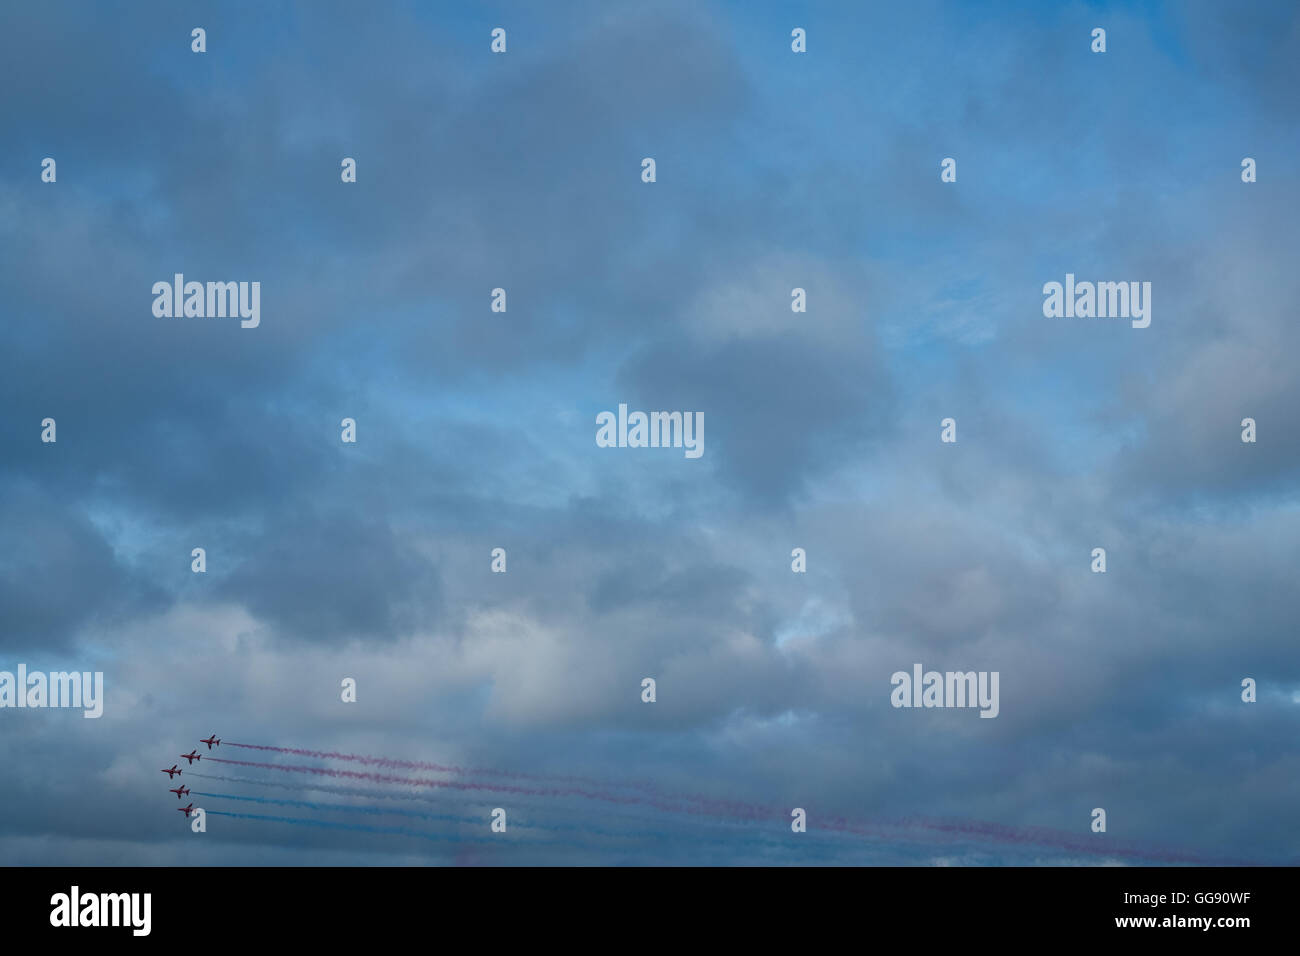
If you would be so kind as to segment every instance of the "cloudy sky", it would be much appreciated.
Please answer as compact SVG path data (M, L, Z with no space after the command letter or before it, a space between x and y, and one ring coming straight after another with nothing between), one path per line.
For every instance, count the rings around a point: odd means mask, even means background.
M613 863L1099 863L1188 858L1288 862L1300 857L1300 589L1300 402L1297 246L1300 187L1300 18L1293 4L564 3L5 4L0 19L0 669L103 671L104 717L67 710L0 710L0 860L22 864ZM416 774L473 788L378 783L262 768L202 768L240 781L185 778L206 807L317 823L213 817L191 834L157 771L212 732L229 741L380 755L480 770ZM891 673L926 669L1000 672L1000 713L890 707ZM261 282L261 322L154 317L152 285L173 277ZM596 447L595 418L618 407L703 412L705 452ZM1065 278L1151 282L1151 323L1043 317L1043 287ZM344 787L389 791L443 819L366 813ZM223 759L365 768L221 747ZM492 808L508 810L507 834L489 833ZM808 810L808 833L790 833L792 807ZM492 28L507 29L507 53L490 52ZM1107 573L1090 572L1092 548L1107 549ZM957 159L957 183L939 181L944 157ZM341 183L342 157L356 158L357 182ZM1242 418L1257 420L1258 442L1241 442ZM340 441L342 418L356 419L357 443ZM492 549L507 550L507 573L491 573ZM313 803L242 805L233 795ZM1094 807L1106 808L1107 833L1090 832ZM1107 29L1107 52L1091 52L1093 27ZM191 52L192 28L206 29L207 53ZM793 28L806 29L808 53L791 52ZM957 443L939 441L945 417L957 420ZM41 442L42 419L57 420L57 443Z

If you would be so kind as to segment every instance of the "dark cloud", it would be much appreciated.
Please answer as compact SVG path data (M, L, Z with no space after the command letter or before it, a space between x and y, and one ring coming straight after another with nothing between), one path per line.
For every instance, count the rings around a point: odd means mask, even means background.
M203 733L589 777L872 819L927 813L1084 832L1091 807L1105 806L1122 837L1258 858L1294 856L1296 690L1293 493L1297 475L1295 249L1294 10L1277 3L1237 14L1105 10L1110 53L1087 52L1094 15L1081 7L975 15L948 4L808 12L810 54L788 55L789 23L741 4L577 5L451 11L420 4L211 7L197 14L156 3L110 14L80 5L11 6L0 15L0 125L0 448L0 646L38 669L71 660L104 671L110 695L101 721L66 712L4 713L0 856L19 862L534 862L490 849L413 849L367 834L228 825L182 850L155 770ZM1041 286L1066 274L1153 282L1153 325L1043 319ZM891 708L889 675L918 661L931 668L1001 672L1001 716ZM262 281L262 325L153 318L151 283L173 276ZM623 402L633 409L703 411L705 454L595 447L595 415ZM807 851L809 861L1015 863L1029 850L900 844ZM703 852L676 820L681 839L617 862L765 861L753 847ZM573 846L542 859L609 863L607 854ZM511 29L507 57L486 52L496 16ZM521 799L520 812L577 814L575 805ZM188 52L195 15L208 27L208 54ZM1244 155L1260 159L1260 182L1239 182ZM958 444L939 443L940 419L958 419ZM958 184L938 182L943 157L958 158ZM45 155L59 159L56 186L37 178ZM357 184L338 181L342 156L358 159ZM356 706L339 701L343 676L359 681ZM1107 575L1087 570L1096 546L1108 549ZM1259 680L1259 704L1239 700L1245 676ZM191 548L207 549L208 573L190 573ZM658 182L640 182L642 157L657 158ZM791 548L807 549L808 573L791 573ZM1239 442L1245 416L1258 421L1259 443ZM358 420L358 443L339 441L344 416ZM42 418L58 420L58 443L40 442ZM509 312L488 311L496 286L508 290ZM653 707L638 697L645 676L659 682ZM490 571L494 547L509 552L507 574ZM807 289L808 312L790 311L794 287ZM1046 846L1030 862L1074 859ZM100 812L73 812L92 792Z

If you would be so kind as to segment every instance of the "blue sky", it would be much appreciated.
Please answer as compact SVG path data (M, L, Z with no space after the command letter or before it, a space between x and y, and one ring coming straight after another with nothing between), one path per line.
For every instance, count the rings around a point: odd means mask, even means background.
M1293 4L567 3L548 4L37 4L0 11L0 449L0 668L104 670L105 717L54 711L0 711L0 858L22 863L611 862L1075 863L1130 859L1047 839L1025 846L917 836L830 840L816 820L943 817L1171 848L1208 857L1290 861L1300 852L1295 570L1300 546L1296 236L1300 22ZM180 826L155 771L213 730L227 739L589 778L810 812L810 844L761 849L743 834L663 813L652 840L457 849L382 834L223 819L200 838ZM890 675L918 661L936 669L1000 671L1001 714L890 708ZM151 285L179 271L191 279L261 281L262 324L153 317ZM595 414L618 407L703 411L706 453L596 447ZM1152 323L1044 318L1042 286L1065 277L1152 282ZM626 827L610 808L542 801L517 807L520 817ZM445 812L484 816L491 805L450 795ZM357 704L338 700L342 676L358 679ZM1090 550L1107 548L1107 574L1089 573ZM940 419L958 420L958 443L939 442ZM1110 815L1105 837L1087 830L1096 806ZM808 573L790 573L791 548L807 549ZM358 443L339 442L341 418L358 421ZM509 31L506 55L488 51L495 26ZM508 573L490 573L492 548L508 550ZM1241 678L1259 681L1258 703L1240 701ZM339 182L342 157L357 159L357 183ZM958 182L939 182L942 158L957 159ZM792 28L807 29L808 53L790 52ZM58 420L58 443L39 441L44 417ZM190 52L192 27L207 29L207 53ZM790 312L793 287L807 289L808 313ZM489 311L492 288L507 289L508 312ZM190 573L190 549L202 546L209 571ZM658 702L640 702L644 676L658 680ZM1257 419L1258 443L1239 441L1245 416ZM58 160L57 183L39 180L45 156ZM640 181L644 156L657 159L657 183ZM1258 161L1258 182L1240 181L1245 156ZM1089 50L1096 26L1107 29L1107 53Z

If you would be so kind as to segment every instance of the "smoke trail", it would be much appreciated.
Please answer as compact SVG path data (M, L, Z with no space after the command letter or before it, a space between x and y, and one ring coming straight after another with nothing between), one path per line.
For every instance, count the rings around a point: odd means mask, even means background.
M460 823L480 826L485 824L485 820L481 817L398 809L389 807L369 806L349 804L324 804L311 801L280 799L195 791L195 796L283 806L292 808L326 812L348 812L379 816L391 815L446 822ZM665 832L635 832L611 830L595 827L586 827L578 824L534 823L513 818L509 822L511 827L547 830L582 830L586 832L615 837L668 839L671 835Z
M642 804L664 812L731 817L746 821L784 820L789 810L700 795L668 792L647 781L609 782L588 777L527 773L494 768L466 767L378 756L224 741L229 746L327 760L337 760L387 769L422 770L466 776L494 776L508 779L559 782L578 786L533 788L480 784L446 785L454 788L546 797L570 796L625 805ZM1195 854L1131 844L1121 846L1109 840L1102 844L1081 840L1074 834L1037 828L1018 828L977 821L947 821L916 818L867 824L837 816L816 816L818 829L874 838L886 836L888 831L926 830L933 836L941 834L976 837L993 842L1038 844L1093 855L1124 855L1164 862L1211 863L1215 861ZM610 789L636 789L654 796L649 799L622 797ZM437 781L417 781L419 786L439 786Z
M500 835L478 837L432 833L408 828L345 823L334 821L216 810L204 810L209 814L233 818L284 823L293 825L322 827L333 829L410 836L439 841L459 843L487 843L519 849L546 849L561 846L609 853L609 847L568 839L549 841L507 841ZM826 853L809 855L829 859Z
M573 841L538 842L534 841L506 843L500 836L467 836L435 833L402 827L347 823L335 821L217 810L205 810L206 814L231 818L346 831L406 836L433 841L455 843L478 843L510 846L514 848L531 848L542 849L565 844L578 848L589 849L602 849L591 845Z
M1108 839L1087 840L1068 832L1042 827L1016 827L981 821L918 817L909 817L900 822L909 825L951 834L966 834L997 842L1045 845L1064 850L1091 855L1114 856L1126 856L1158 862L1209 865L1258 865L1258 862L1208 857L1200 854L1124 841L1112 841Z
M253 785L295 792L307 790L366 799L417 802L437 805L442 803L440 798L423 794L398 791L337 786L314 782L300 782L285 783L257 778L197 773L193 773L193 777L218 781ZM684 820L674 820L675 825L685 825L729 829L744 829L747 824L729 820L695 819L688 818ZM622 821L631 821L644 824L663 824L665 818L631 814L613 810L605 810L606 818ZM588 814L589 808L559 806L560 812Z
M223 741L225 745L229 746L325 760L333 759L390 769L422 770L468 776L495 776L511 779L591 785L596 786L613 786L659 792L658 786L652 782L632 780L613 783L592 778L575 775L533 773L495 768L467 767L368 755Z
M194 791L194 796L258 803L321 811L339 811L361 813L373 815L395 815L437 821L470 824L480 824L484 822L482 818L460 815L403 810L392 808L376 807L342 804L322 804L310 801L268 798L253 796ZM528 827L526 823L511 821L516 826Z
M804 835L774 841L770 835L747 832L738 833L739 841L720 837L681 832L613 830L584 823L544 823L524 821L515 818L510 821L510 826L550 831L575 832L625 839L669 841L675 839L691 846L702 844L733 846L740 841L765 843L786 850L803 850L806 843L824 843L828 838L824 836ZM350 812L371 815L392 815L481 826L485 821L479 817L396 809L389 807L340 804L324 804L311 801L280 799L195 791L194 796L256 803L325 812Z
M226 782L246 784L296 792L307 790L372 799L421 802L438 805L441 798L415 793L336 786L316 782L284 783L259 778L195 773L195 777ZM704 837L688 829L694 827L737 831L742 840L747 838L791 849L790 837L780 840L755 837L750 824L728 820L701 819L689 817L673 819L674 827L688 827L677 832L679 839L734 846L737 841L730 843L719 837ZM868 833L863 827L851 833L855 837L868 835L891 844L925 845L962 843L967 841L958 836L939 831L912 831L883 825ZM880 843L847 845L823 827L815 826L813 830L798 837L799 842L818 843L836 847L841 853L879 849ZM629 814L614 810L605 810L605 820L629 821L645 825L663 825L665 818ZM580 807L560 807L562 812L586 815L590 810ZM461 818L476 823L482 823L481 818ZM587 826L577 826L577 830L592 829Z
M482 783L396 776L368 771L356 771L343 769L210 758L212 762L274 770L282 772L299 772L339 779L352 779L380 783L394 783L403 785L474 792L507 793L543 797L555 797L572 796L624 805L643 804L671 812L703 813L703 810L695 810L648 797L620 795L577 787L534 787L505 784ZM764 816L771 817L771 811L767 811Z
M633 789L656 795L662 799L708 806L728 815L757 819L771 817L771 809L750 804L708 797L703 795L666 792L653 782L632 780L628 781L607 781L583 776L531 773L492 768L468 767L369 755L223 741L228 746L324 760L336 760L389 769L430 771L465 776L492 776L510 779L558 783L597 788Z
M764 807L743 802L675 794L640 797L578 786L562 787L533 787L516 785L433 780L429 778L412 778L366 772L210 758L212 762L280 770L290 769L322 775L384 783L540 797L574 797L626 806L642 805L670 813L683 813L699 816L723 816L748 821L787 820L788 809ZM460 769L421 762L261 745L230 743L231 746L325 758L343 759L370 765L411 767L455 772ZM875 831L860 825L854 832L846 825L828 825L827 828L869 836L876 835Z
M472 842L501 842L499 835L495 841L491 836L476 837L434 833L401 827L378 826L331 821L214 810L205 810L206 814L241 819L265 821L350 831L378 833L416 837L431 840L457 843ZM547 844L530 844L534 846L543 846Z
M439 798L418 793L336 786L317 782L283 783L264 779L235 776L206 774L195 772L191 776L199 778L254 785L296 792L307 790L372 799L410 801L439 804ZM833 819L826 823L819 823L815 832L805 835L814 839L823 839L818 831L835 831L860 836L889 839L895 841L906 839L903 833L896 832L887 824L875 827L836 825ZM676 825L686 824L692 826L732 829L748 832L753 822L706 818L700 811L694 811L690 817L674 821ZM661 824L665 821L660 818L625 813L620 811L606 810L607 818L653 824ZM937 832L924 835L931 842L952 842L955 838ZM587 814L586 808L562 807L565 812ZM285 765L268 765L283 770ZM910 842L915 842L918 837L913 835Z
M356 771L344 769L211 758L212 762L295 773L305 773L337 779L351 779L369 782L474 792L505 793L538 797L575 797L627 806L638 804L673 813L685 813L696 816L708 816L710 812L702 808L672 804L648 797L615 794L574 787L560 788L527 787L510 784L477 783L397 776L369 771ZM861 836L898 838L898 834L867 824L860 824L854 827L827 825L821 829L855 833ZM786 821L785 810L765 810L761 819Z
M867 823L847 820L841 817L831 817L816 823L821 829L885 839L899 839L902 831L919 829L933 833L964 836L994 843L1032 844L1094 856L1112 857L1130 856L1162 862L1207 863L1223 862L1187 853L1108 841L1101 843L1082 841L1070 834L1038 828L1019 828L978 821L939 821L922 818L907 818L897 821ZM703 809L670 804L653 798L614 794L575 787L548 788L403 777L366 771L230 760L211 758L213 762L329 777L442 789L510 793L535 796L573 796L625 805L642 804L670 812L682 812L699 815L707 813ZM763 815L772 820L774 811L767 810Z
M713 798L701 795L666 792L652 783L641 781L613 783L587 777L527 773L492 768L468 767L369 755L224 741L227 746L327 760L337 760L388 769L423 770L469 776L497 776L510 779L560 782L583 785L569 789L474 785L467 784L457 789L482 789L495 792L544 797L571 796L626 805L641 804L666 812L731 817L746 821L786 820L788 809L765 807L745 802ZM911 829L915 826L941 833L977 833L990 838L1006 834L1009 829L990 824L987 830L955 830L949 827L912 824L908 821L886 822L870 825L836 816L817 816L819 829L875 838L883 837L882 826L887 830ZM654 799L641 800L617 796L609 791L610 787L638 789L655 795ZM1065 834L1072 839L1068 849L1097 853L1098 847L1074 840L1072 835ZM429 781L418 785L437 786L437 782ZM1024 842L1010 837L1012 842Z
M705 809L666 803L650 797L614 794L574 787L560 788L525 787L509 784L476 783L397 776L369 771L357 771L344 769L211 758L213 762L275 770L281 772L305 773L339 779L352 779L378 783L392 783L401 785L465 791L481 791L543 797L571 796L623 805L642 804L668 812L682 812L698 816L709 814ZM839 818L829 818L817 824L821 829L881 839L899 839L898 827L888 824L884 826L850 822ZM785 820L784 811L769 811L763 812L763 818ZM936 827L939 832L948 832Z

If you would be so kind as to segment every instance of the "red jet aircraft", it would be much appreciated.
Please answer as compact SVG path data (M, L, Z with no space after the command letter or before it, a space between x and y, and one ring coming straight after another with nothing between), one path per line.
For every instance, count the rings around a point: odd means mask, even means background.
M178 812L183 812L187 818L194 809L192 802L184 808L178 808Z
M187 754L182 754L181 757L188 760L191 765L196 760L201 760L202 755L198 755L196 749Z
M178 795L178 801L182 796L191 792L188 788L183 785L181 787L168 790Z
M221 741L212 734L209 739L201 739L200 742L207 744L210 751L213 745L213 744L220 745Z
M184 772L176 767L175 763L172 768L159 771L169 774L169 780L175 775L179 775Z

